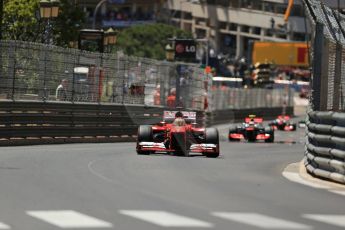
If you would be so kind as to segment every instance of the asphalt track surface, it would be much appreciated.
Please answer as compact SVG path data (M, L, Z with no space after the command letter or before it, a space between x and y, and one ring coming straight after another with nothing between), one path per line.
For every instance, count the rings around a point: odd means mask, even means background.
M137 156L134 143L49 145L22 147L4 147L0 149L0 229L33 230L76 229L117 229L121 230L196 229L252 230L257 229L308 229L329 230L345 228L345 196L291 182L282 176L282 172L288 164L300 161L303 157L304 130L300 129L296 132L276 132L276 142L272 144L266 143L229 143L224 136L228 126L221 126L222 137L221 146L221 156L216 159L210 159L197 155L187 158L161 154L146 156Z

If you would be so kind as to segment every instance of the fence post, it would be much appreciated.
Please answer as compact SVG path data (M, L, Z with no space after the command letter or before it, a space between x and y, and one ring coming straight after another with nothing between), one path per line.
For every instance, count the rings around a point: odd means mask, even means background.
M327 88L328 83L327 82L328 78L327 74L323 75L327 72L327 66L324 62L328 57L325 52L324 25L320 23L316 23L315 39L314 41L313 50L314 54L313 59L313 66L312 89L312 93L311 102L313 110L318 111L327 110Z
M15 88L16 72L16 65L17 65L16 61L16 57L17 45L15 43L11 43L14 44L14 48L12 49L13 51L13 55L12 60L13 58L13 63L12 80L12 93L11 98L14 102L15 98Z
M340 43L338 42L337 41L336 48L336 56L335 69L334 84L333 107L333 111L339 111L340 105L340 89L341 81L342 55L342 47Z

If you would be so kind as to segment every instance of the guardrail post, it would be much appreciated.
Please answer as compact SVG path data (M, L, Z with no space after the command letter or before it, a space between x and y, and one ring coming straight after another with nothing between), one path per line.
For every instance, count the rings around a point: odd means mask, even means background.
M327 109L327 88L328 82L327 71L327 63L323 63L328 61L328 56L326 52L325 46L324 29L324 25L320 23L316 23L316 27L314 44L313 49L314 54L313 61L313 66L312 89L312 93L311 102L313 110L322 111Z
M336 60L335 67L334 86L333 105L333 111L339 111L340 107L340 94L341 86L340 88L341 82L341 77L342 59L342 45L338 42L337 41L336 48Z

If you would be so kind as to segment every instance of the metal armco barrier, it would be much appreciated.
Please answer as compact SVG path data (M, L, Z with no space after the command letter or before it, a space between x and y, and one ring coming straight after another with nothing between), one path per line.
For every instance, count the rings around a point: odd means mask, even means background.
M58 102L16 101L2 101L0 104L0 145L15 145L38 144L63 143L98 142L111 142L134 141L138 126L144 124L154 124L160 122L162 118L163 111L172 109L161 107L151 107L140 105L89 104L84 103ZM281 114L282 108L258 108L256 109L230 110L215 111L206 113L202 111L197 111L197 123L208 126L228 122L238 122L250 114L254 113L265 118L272 118L277 115ZM292 115L292 108L288 106L287 113Z
M133 136L137 133L138 125L158 123L162 119L163 107L151 107L136 105L119 105L71 103L67 102L63 103L23 102L15 102L9 101L0 103L0 145L37 144L47 143L88 142L101 141L105 142L127 140L134 140ZM203 120L203 113L198 113L198 118Z
M236 109L218 110L208 113L207 114L207 119L206 124L209 126L219 124L223 124L229 122L242 122L244 118L251 114L255 114L256 116L261 117L265 119L273 119L282 114L283 108L284 107L274 107L272 108L268 108ZM292 115L294 114L293 107L288 107L286 108L285 109L285 114L288 115Z
M345 183L345 113L331 112L320 112L314 111L309 113L308 112L306 145L305 151L305 164L307 171L315 176L324 178L343 183Z

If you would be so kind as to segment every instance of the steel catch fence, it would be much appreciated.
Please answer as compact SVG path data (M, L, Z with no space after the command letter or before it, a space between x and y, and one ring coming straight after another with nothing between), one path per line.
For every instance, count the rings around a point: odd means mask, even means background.
M73 49L69 49L41 44L18 41L0 41L0 100L10 100L14 101L29 100L48 102L59 101L90 103L130 104L169 107L169 97L178 89L180 97L181 106L191 109L202 110L242 109L269 107L280 107L285 104L292 105L292 94L282 90L255 89L251 90L241 89L213 89L212 84L212 76L206 74L198 65L154 60L145 58L131 57L124 54L120 51L116 53L94 53Z

